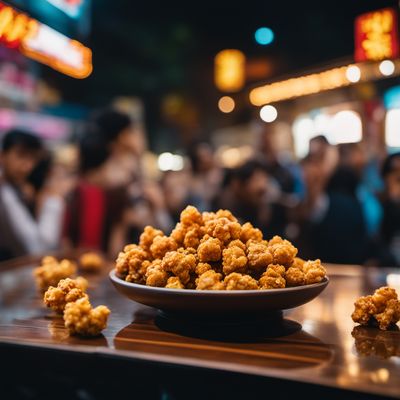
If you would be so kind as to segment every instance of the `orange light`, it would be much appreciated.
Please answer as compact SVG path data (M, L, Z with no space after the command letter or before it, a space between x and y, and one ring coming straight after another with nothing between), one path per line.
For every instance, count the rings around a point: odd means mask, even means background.
M0 3L0 41L8 47L16 48L26 56L51 67L56 70L72 77L81 79L89 76L92 71L92 54L91 50L78 41L70 39L44 24L28 16L13 9L13 8Z
M236 92L243 88L245 81L245 63L246 59L244 54L241 51L233 49L228 49L219 52L215 58L215 83L218 89L225 92Z
M222 96L218 102L218 106L221 112L225 113L229 113L233 111L235 107L235 102L232 97L228 96Z

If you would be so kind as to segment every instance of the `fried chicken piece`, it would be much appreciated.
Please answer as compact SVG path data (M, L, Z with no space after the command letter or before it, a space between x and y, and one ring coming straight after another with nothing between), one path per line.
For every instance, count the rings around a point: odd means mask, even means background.
M149 253L150 253L150 248L153 242L155 237L160 236L164 236L164 233L160 230L154 228L154 227L147 225L144 229L139 239L139 246L143 249Z
M224 244L228 244L231 240L239 239L241 230L240 224L236 222L233 222L226 218L219 218L217 219L208 221L205 225L205 233L211 236L220 240Z
M274 236L268 243L268 247L269 251L273 257L273 263L283 265L289 267L292 263L296 255L297 255L298 249L292 245L292 243L285 239L283 239L279 236Z
M296 286L300 286L305 284L305 276L304 272L300 269L296 267L290 266L292 267L289 267L285 274L286 285L291 287Z
M351 316L354 322L364 325L375 322L376 321L381 330L387 330L392 325L396 324L400 319L400 303L396 292L393 288L387 287L381 287L375 291L373 295L360 297L354 304L355 308Z
M238 246L233 246L227 248L223 250L223 257L222 259L223 271L226 276L234 272L245 272L247 265L248 261L244 250Z
M235 247L235 246L240 248L244 251L246 251L246 244L244 244L241 240L237 239L236 240L232 240L227 246L228 248Z
M203 223L205 224L209 221L217 219L216 213L212 212L203 212L202 215Z
M242 242L246 243L250 240L253 240L258 242L262 240L263 236L262 232L258 228L254 228L254 226L249 222L244 223L241 228L240 239Z
M195 248L195 249L199 246L200 242L200 241L204 235L204 229L201 225L193 224L187 231L184 237L183 243L184 247L188 247Z
M85 292L87 290L88 286L88 280L81 276L78 276L74 279L76 283L78 288Z
M76 264L70 260L64 259L58 262L56 258L49 256L42 258L41 265L33 270L33 274L35 278L37 287L41 292L45 292L50 286L57 286L58 282L62 279L70 277L76 273Z
M67 303L72 302L84 297L87 297L87 294L81 288L81 283L73 279L67 278L59 281L57 287L51 286L48 288L44 295L43 301L46 306L53 309L56 313L62 314L64 310Z
M190 226L194 224L200 225L204 225L203 224L202 214L194 207L192 206L188 206L181 212L180 219L181 223L185 226Z
M302 270L303 270L303 265L304 267L305 260L304 260L299 257L295 257L292 262L291 267L296 268Z
M326 271L324 267L321 265L321 261L318 259L313 261L311 260L304 262L303 266L303 270L305 277L305 283L307 284L311 284L320 282L324 279L326 275Z
M257 281L249 275L233 272L226 276L224 280L225 286L226 286L226 290L255 290L259 289Z
M167 283L165 287L167 288L178 289L185 289L185 287L180 280L179 277L170 277L169 279L168 277Z
M203 237L203 238L197 250L198 257L201 262L205 262L220 261L222 253L222 248L220 240L207 235Z
M268 265L272 264L273 260L272 254L268 250L267 245L263 242L257 242L250 239L247 243L247 250L248 266L250 270L257 272L265 271Z
M147 266L145 275L146 281L146 285L150 286L159 287L164 287L167 283L169 277L168 273L164 270L161 264L161 260L159 259L155 259L157 260L154 260Z
M87 297L83 297L74 302L67 303L64 312L64 322L66 327L71 335L92 336L96 336L100 334L102 330L106 328L107 325L107 321L110 311L105 305L101 305L93 309Z
M201 275L207 271L211 270L212 268L210 264L202 262L201 262L197 264L195 270L196 275L200 276Z
M152 255L154 259L158 259L156 258L162 259L167 252L173 251L177 250L178 246L174 239L170 237L162 236L156 236L153 241L152 245L150 246L150 250Z
M83 271L90 272L97 272L101 270L104 266L104 260L98 253L94 252L88 252L81 255L79 261L80 266Z
M222 281L222 274L218 273L213 270L209 270L200 275L196 280L196 289L199 290L224 290L225 288L224 284Z
M232 222L238 222L237 218L231 213L231 211L224 209L220 209L216 212L215 217L216 218L225 218L231 221Z
M195 255L188 252L180 251L171 251L166 254L162 260L161 266L165 271L170 272L179 278L182 284L186 285L190 280L190 273L195 271L196 263L196 259Z
M124 247L124 252L120 252L116 261L116 271L118 276L123 279L130 282L140 283L144 283L144 277L146 270L145 266L142 265L144 261L148 261L149 255L144 249L137 245L129 245Z
M259 280L259 284L261 289L269 289L284 288L286 285L286 281L284 277L285 275L285 267L282 265L270 264L267 269L262 275Z

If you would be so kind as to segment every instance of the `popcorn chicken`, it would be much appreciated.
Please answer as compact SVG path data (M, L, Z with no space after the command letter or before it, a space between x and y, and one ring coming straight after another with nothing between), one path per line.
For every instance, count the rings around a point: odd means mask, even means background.
M188 247L194 248L196 249L199 245L201 240L204 235L204 227L201 226L194 223L186 233L184 237L183 244L183 246L187 248Z
M196 289L199 290L221 290L225 289L224 283L222 281L222 274L218 273L213 270L208 270L210 271L207 271L201 275L196 279Z
M220 240L224 244L228 244L231 240L239 239L241 230L240 224L236 222L233 222L226 218L219 218L217 219L208 221L205 225L205 233L211 236Z
M150 247L150 251L154 259L158 258L160 259L164 257L164 256L167 252L177 250L178 246L174 239L170 237L162 236L156 236L153 241L153 242Z
M304 262L303 266L303 270L305 277L305 283L308 284L317 283L321 281L325 278L326 274L326 272L325 268L321 265L321 261L318 259L314 261L310 260L306 262Z
M44 295L43 301L46 306L53 309L56 313L62 314L64 310L67 303L72 302L84 297L87 297L87 295L82 288L82 283L76 280L65 278L67 279L62 279L58 282L57 287L51 286L48 288Z
M255 290L259 289L257 281L249 275L233 272L226 276L224 280L224 283L226 287L226 290Z
M97 272L101 270L104 266L104 261L103 259L98 253L94 252L88 252L83 254L82 254L79 260L79 263L82 270L88 272Z
M238 222L237 218L230 212L232 211L221 209L215 213L215 218L225 218L231 221L232 222Z
M351 316L354 322L360 323L361 325L365 325L376 322L381 330L387 330L392 325L396 324L400 319L400 303L395 289L388 287L381 287L375 291L373 295L360 297L354 304L355 308Z
M170 272L180 279L181 283L185 285L190 281L190 273L195 271L196 263L196 257L192 254L183 252L175 251L171 251L166 254L162 260L162 268L166 271Z
M197 264L195 270L196 275L200 276L201 275L212 268L210 264L202 262L201 262Z
M41 265L33 270L33 274L35 278L37 287L41 292L45 292L50 286L57 286L58 282L63 279L73 276L76 272L76 264L70 260L64 259L59 262L58 263L57 259L51 256L47 256L42 259Z
M222 251L221 247L221 243L219 239L211 237L207 235L202 239L202 241L198 247L197 252L200 261L203 262L218 261L221 259Z
M223 260L222 258L223 271L226 276L233 272L243 272L246 270L247 262L248 261L246 255L244 251L241 247L237 246L233 246L227 248L223 250Z
M258 242L249 240L247 246L247 251L248 265L249 269L256 272L265 271L269 264L273 263L273 258L272 254L268 250L267 245L263 242Z
M259 241L261 241L263 238L262 232L258 228L254 228L252 224L248 222L241 227L240 240L245 243L250 240Z
M139 246L144 250L149 253L150 253L150 248L153 242L155 237L160 236L164 236L164 233L160 230L156 229L151 226L146 226L143 232L140 236L139 241Z
M120 252L116 261L116 272L119 277L125 277L126 281L138 283L143 283L147 265L142 265L144 261L148 260L149 254L139 246L135 245L129 245L124 248L124 252Z
M169 279L168 277L167 283L165 286L166 288L179 289L185 289L185 287L180 280L179 277L170 277Z
M271 289L284 288L286 284L285 275L285 267L282 265L278 265L270 264L259 280L260 289Z
M64 323L71 335L90 336L98 336L101 332L107 326L107 322L110 311L105 305L101 305L93 309L87 297L82 297L76 301L67 303L64 312Z
M289 267L285 274L286 285L289 286L297 286L304 285L305 283L305 276L304 272L300 269L292 266L293 267Z
M164 287L167 283L169 277L168 273L164 270L161 264L161 259L157 259L153 261L147 266L145 275L146 281L146 285L150 286L159 287Z
M283 265L289 267L292 263L294 259L297 254L297 248L295 247L287 240L282 239L280 236L274 236L268 243L268 249L271 254L273 258L273 263Z
M188 206L181 212L180 219L181 223L185 226L190 226L194 224L200 225L204 225L203 224L202 214L194 207L192 206Z

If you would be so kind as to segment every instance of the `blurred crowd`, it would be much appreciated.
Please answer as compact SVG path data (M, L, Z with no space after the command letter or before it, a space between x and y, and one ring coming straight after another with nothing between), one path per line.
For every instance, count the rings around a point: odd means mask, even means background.
M206 142L193 143L186 155L189 161L181 171L164 171L158 179L150 179L143 167L144 142L140 127L127 115L118 111L107 109L96 113L88 119L84 132L78 139L78 163L72 167L60 161L37 136L21 130L12 130L3 136L0 159L0 261L27 254L43 253L72 248L97 249L113 258L125 244L137 241L145 225L152 225L167 232L171 231L185 206L192 204L202 211L222 208L231 210L242 222L248 221L261 229L266 237L279 235L293 241L304 258L320 258L326 262L386 266L400 266L400 153L370 157L361 143L331 145L323 135L310 140L309 153L300 163L283 156L275 149L272 135L263 134L253 157L234 168L222 168L216 161L211 145Z

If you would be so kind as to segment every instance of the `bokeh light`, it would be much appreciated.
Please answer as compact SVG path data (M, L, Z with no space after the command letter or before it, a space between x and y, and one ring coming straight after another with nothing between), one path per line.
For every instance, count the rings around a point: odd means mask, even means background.
M355 83L359 81L361 77L361 71L359 67L355 65L352 65L348 67L346 71L346 77L350 82Z
M258 29L257 29L254 36L257 43L261 45L268 45L272 43L274 39L274 33L270 28L266 27L262 27Z
M235 107L235 102L233 98L229 96L224 96L220 98L218 102L218 107L221 112L225 113L229 113L233 111Z
M160 154L158 158L158 162L157 162L159 170L164 171L178 171L183 169L184 165L184 161L182 156L168 152L167 152Z
M395 70L395 64L390 60L383 60L379 65L379 69L383 76L389 76L393 74Z
M271 105L266 105L262 107L260 111L260 118L265 122L269 123L275 121L278 115L277 109L273 106Z

